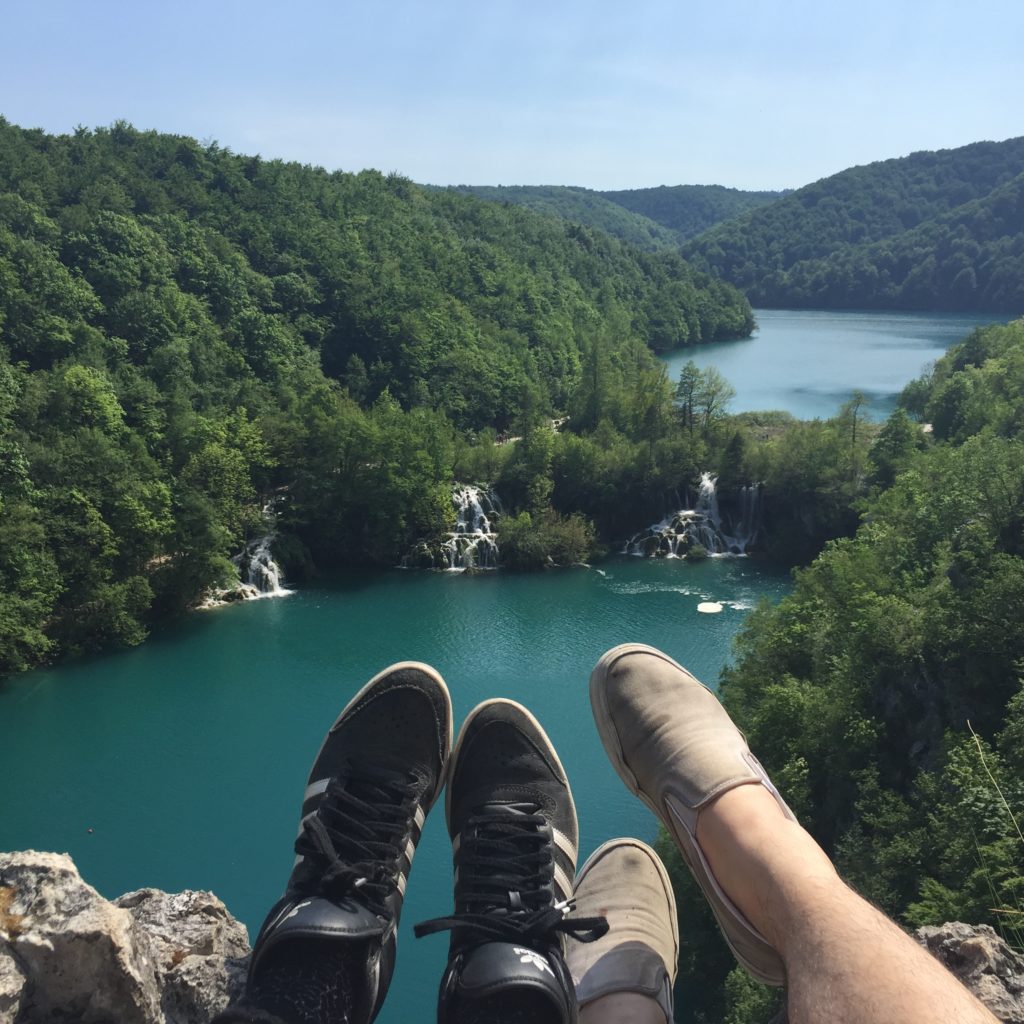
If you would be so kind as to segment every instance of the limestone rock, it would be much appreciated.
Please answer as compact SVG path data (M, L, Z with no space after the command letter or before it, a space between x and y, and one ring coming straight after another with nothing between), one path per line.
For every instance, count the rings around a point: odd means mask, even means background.
M988 926L974 926L961 923L950 923L935 927L924 927L917 930L916 938L981 1000L996 1017L1007 1024L1024 1024L1024 957L1014 951Z
M65 1021L80 1024L205 1024L242 990L249 948L245 930L212 893L187 891L175 895L147 888L108 902L82 880L69 856L31 852L0 854L0 1024L35 1024L42 1021ZM990 927L956 923L917 930L917 938L1006 1024L1024 1024L1024 958L1009 948Z
M0 1024L14 1024L21 1007L25 975L13 953L6 948L6 944L0 938Z
M82 880L69 856L33 852L0 855L0 890L4 891L7 905L3 950L15 959L26 978L19 1013L34 1019L47 1019L67 1015L88 1024L119 1020L126 1024L150 1024L159 1014L159 999L149 943L128 912L112 906Z
M249 946L246 928L233 918L223 903L213 893L187 890L173 895L151 888L127 894L113 901L114 905L128 910L147 935L155 958L162 1008L167 1024L187 1024L208 1020L243 989Z
M0 1024L18 1024L55 1019L99 1024L205 1024L242 985L248 945L244 929L211 893L188 892L172 895L145 889L110 903L82 880L68 855L31 852L0 854Z

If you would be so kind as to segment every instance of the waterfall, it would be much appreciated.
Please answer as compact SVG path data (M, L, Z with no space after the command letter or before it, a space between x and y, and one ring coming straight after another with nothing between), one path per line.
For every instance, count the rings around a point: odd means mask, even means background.
M425 567L457 572L468 570L497 568L499 552L496 529L496 524L502 513L501 503L496 494L488 488L474 485L456 484L451 495L456 515L455 527L439 542L419 542L411 553L402 559L402 567Z
M250 599L279 596L291 593L282 586L283 574L272 556L271 547L274 534L268 534L248 543L242 551L231 560L238 569L244 599Z
M745 485L740 492L738 513L735 521L734 536L734 542L740 546L741 552L745 553L747 546L753 542L760 530L761 524L762 502L762 489L760 484Z
M757 484L745 486L740 490L735 514L722 516L716 486L717 478L708 473L702 473L695 506L671 513L657 523L636 534L626 542L624 553L645 557L684 558L697 544L710 555L744 555L759 531L761 508L761 486Z
M230 559L238 575L237 581L224 588L208 592L198 607L206 609L220 607L237 601L284 596L293 592L283 587L283 572L274 560L272 554L272 546L276 533L275 529L278 499L273 499L263 507L262 512L266 533L248 542L240 552Z
M500 515L496 496L488 490L469 485L455 487L452 500L457 513L456 527L442 546L448 557L447 569L452 570L472 568L497 568L499 549L493 523Z

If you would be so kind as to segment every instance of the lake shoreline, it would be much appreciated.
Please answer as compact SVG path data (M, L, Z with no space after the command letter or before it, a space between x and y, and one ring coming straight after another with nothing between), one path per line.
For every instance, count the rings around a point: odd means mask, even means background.
M702 371L713 365L738 392L729 411L733 413L786 411L798 419L823 419L833 416L857 389L869 399L868 414L874 420L884 420L894 409L899 392L934 360L976 328L1008 319L997 314L923 313L877 310L795 310L754 308L757 327L748 339L686 346L657 355L668 368L670 380L676 380L683 365L692 360Z

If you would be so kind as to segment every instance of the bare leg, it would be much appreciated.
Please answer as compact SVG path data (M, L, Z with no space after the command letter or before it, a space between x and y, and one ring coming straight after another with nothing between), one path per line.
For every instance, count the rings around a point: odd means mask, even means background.
M780 952L787 969L789 1017L794 1024L833 1024L993 1024L997 1019L941 965L903 931L844 884L823 851L800 825L785 818L772 796L760 785L742 785L724 794L700 813L696 835L720 884L756 928Z
M579 1015L580 1024L665 1024L665 1014L653 998L634 992L616 992L602 997L588 1004L581 1009Z

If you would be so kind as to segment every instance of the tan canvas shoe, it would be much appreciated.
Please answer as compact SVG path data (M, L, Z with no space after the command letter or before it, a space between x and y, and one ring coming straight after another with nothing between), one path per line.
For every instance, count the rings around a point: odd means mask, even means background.
M710 904L725 937L741 965L756 979L772 986L785 984L785 970L781 957L732 902L716 880L695 836L699 811L723 793L743 784L761 784L773 795L788 818L796 820L714 694L668 655L642 644L625 644L608 651L597 663L590 680L591 703L597 727L608 756L628 788L649 806L669 830Z
M635 992L654 998L665 1013L667 1024L673 1020L672 991L677 966L679 943L674 896L665 868L653 849L635 839L616 839L602 845L588 860L576 877L573 893L578 915L606 917L609 931L595 942L583 943L569 939L565 956L572 975L580 1008L610 993Z

